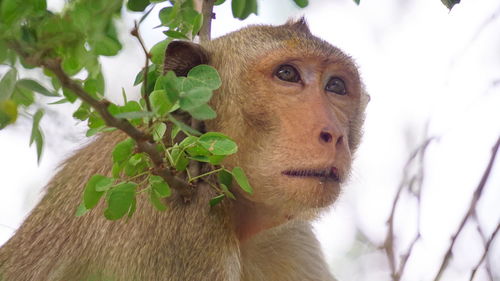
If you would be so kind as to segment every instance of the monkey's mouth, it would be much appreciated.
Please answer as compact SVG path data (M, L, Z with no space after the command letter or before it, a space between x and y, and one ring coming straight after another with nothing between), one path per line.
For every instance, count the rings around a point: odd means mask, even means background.
M329 167L331 168L321 169L302 169L286 170L282 172L282 174L288 176L292 177L311 178L317 178L323 181L329 181L340 182L340 178L339 173L336 167Z

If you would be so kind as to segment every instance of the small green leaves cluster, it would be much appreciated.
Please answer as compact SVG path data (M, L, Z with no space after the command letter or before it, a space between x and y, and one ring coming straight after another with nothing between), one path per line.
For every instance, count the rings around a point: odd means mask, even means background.
M77 81L96 98L102 98L104 93L104 82L98 60L98 56L112 56L117 54L121 47L113 21L119 14L122 4L121 0L102 1L98 0L78 1L71 1L61 13L54 13L47 9L46 0L33 0L21 2L14 0L1 0L0 5L0 62L2 70L7 69L5 73L0 79L0 129L16 121L19 111L36 111L33 115L33 125L30 143L35 143L37 147L38 159L40 159L43 145L43 135L39 126L43 111L32 110L38 99L45 103L49 97L50 104L57 104L77 101L76 95L67 89L62 89L61 84L54 74L48 71L43 71L52 87L43 86L40 82L27 78L20 77L19 70L35 68L31 61L25 58L48 59L57 59L61 61L62 69L70 76L75 75L83 70L88 73L87 78ZM82 118L81 113L90 106L83 104L81 110L76 115ZM54 98L59 99L50 101Z
M105 217L110 220L120 219L126 215L130 216L136 211L136 196L142 193L148 193L151 204L159 211L166 211L167 207L162 199L168 197L172 194L170 185L160 176L153 174L150 163L144 153L135 153L135 142L129 138L116 145L112 153L113 163L112 176L95 175L86 183L82 202L77 209L77 216L83 215L89 210L96 207L101 198L105 198L106 206L104 213ZM188 182L193 182L203 179L221 194L210 200L209 204L212 206L217 204L226 197L234 199L234 195L230 191L234 179L245 192L252 194L253 191L243 170L239 166L229 170L220 165L221 161L226 157L237 152L237 146L235 142L223 134L214 132L209 132L199 136L188 135L184 140L169 147L159 148L164 150L166 159L175 172L182 172L187 171L187 166L190 160L208 163L212 165L214 169L206 173L192 177L188 174ZM209 177L216 174L218 177Z

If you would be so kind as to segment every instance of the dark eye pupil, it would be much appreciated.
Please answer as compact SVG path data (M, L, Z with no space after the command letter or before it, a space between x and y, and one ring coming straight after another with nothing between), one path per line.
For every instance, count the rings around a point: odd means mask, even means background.
M291 82L296 82L300 81L300 77L297 70L292 66L290 65L283 65L278 68L278 69L275 74L278 78L284 81Z
M324 90L335 93L339 95L346 95L347 93L345 86L345 84L343 80L339 78L331 78L328 82Z

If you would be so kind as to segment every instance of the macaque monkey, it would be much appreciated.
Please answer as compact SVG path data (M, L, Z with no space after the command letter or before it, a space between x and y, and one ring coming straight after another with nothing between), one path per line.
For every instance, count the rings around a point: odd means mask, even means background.
M136 213L129 220L107 221L103 215L104 202L83 217L75 217L75 208L79 205L85 183L94 173L109 175L111 170L110 154L115 144L125 138L124 134L117 132L103 134L68 160L49 184L44 197L16 233L0 250L0 280L7 281L51 280L72 281L172 280L187 281L209 280L232 281L334 281L309 223L321 212L335 202L349 173L353 154L358 146L367 98L356 67L351 58L335 47L312 35L303 19L278 26L257 25L245 28L201 45L180 41L171 42L166 50L165 71L172 70L178 75L184 75L197 64L210 64L220 72L223 83L210 102L218 114L216 119L206 122L206 129L225 133L239 144L239 152L224 161L225 167L239 166L244 169L254 189L253 196L233 187L236 200L226 200L214 207L208 206L209 199L216 195L214 190L203 184L198 185L194 196L189 204L184 203L179 195L174 194L166 200L169 209L163 213L153 208L147 198L139 196Z

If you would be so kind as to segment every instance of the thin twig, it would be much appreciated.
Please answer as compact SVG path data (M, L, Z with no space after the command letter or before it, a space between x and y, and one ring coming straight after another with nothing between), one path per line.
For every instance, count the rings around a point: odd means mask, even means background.
M149 63L151 56L151 55L148 51L143 41L139 31L139 24L135 20L133 29L130 34L137 38L142 48L145 55L145 62L143 70L143 87L142 96L145 101L147 110L152 111L148 93L147 94L148 83Z
M401 263L399 268L396 272L396 261L395 250L394 243L395 245L394 222L396 208L401 197L402 192L405 186L407 186L407 182L409 170L410 165L419 154L424 154L428 146L432 141L436 139L434 136L428 139L410 155L410 157L405 165L403 179L402 179L395 196L393 202L391 210L389 217L387 221L388 229L383 247L387 255L391 272L392 280L400 280L402 274L404 270L407 260L411 253L413 246L420 237L419 230L414 242L412 242L406 256L403 256L403 263Z
M476 222L477 226L477 230L482 240L484 247L485 247L488 242L488 238L486 234L481 225L477 212L477 210L474 210L473 217ZM494 281L493 273L491 269L491 265L490 260L487 255L484 262L485 264L485 269L487 274L490 281Z
M491 245L493 241L499 232L500 230L500 223L498 223L496 228L492 233L486 243L484 249L482 257L480 259L477 264L473 269L471 273L470 280L471 281L474 279L476 273L480 266L486 258L489 251ZM490 276L491 280L493 280L493 276L491 274Z
M420 150L419 157L419 169L418 173L415 177L415 180L411 182L414 184L418 184L418 186L415 193L414 192L417 202L417 229L416 234L414 238L411 242L406 252L401 255L401 259L399 268L396 275L399 279L398 280L402 278L407 262L412 254L413 253L413 249L415 245L421 237L421 196L425 174L424 164L425 156L426 149L428 144ZM410 183L409 188L413 187Z
M460 224L457 230L451 239L451 242L447 251L444 257L440 267L433 281L438 281L441 277L450 261L452 256L452 250L467 221L472 216L486 184L488 180L500 146L500 136L492 149L492 154L489 162L477 187L470 202L469 207Z

